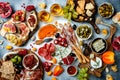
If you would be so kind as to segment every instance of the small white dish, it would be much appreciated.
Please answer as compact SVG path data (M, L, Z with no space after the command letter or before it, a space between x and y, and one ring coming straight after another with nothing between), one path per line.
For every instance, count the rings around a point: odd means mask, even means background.
M6 61L7 56L10 55L14 55L18 54L18 51L12 51L14 52L9 52L5 54L4 54L2 59L4 60L2 61Z
M92 35L92 26L88 24L84 24L80 25L79 27L78 26L76 30L76 34L78 38L78 39L83 40L88 40ZM86 27L90 28L91 32L87 38L82 38L78 36L77 31L80 26L81 28L83 26L88 26Z
M105 18L109 18L113 15L114 11L114 8L111 3L107 2L105 2L101 4L98 8L98 12L101 17ZM112 7L112 14L106 17L102 16L99 10L101 6L106 5L104 4L109 5Z
M31 53L30 53L26 55L25 55L22 61L22 63L25 69L29 70L33 70L37 68L39 64L39 60L37 56L35 54ZM36 60L37 60L36 65L35 65L31 68L27 67L24 62L26 57L31 56L29 55L33 55ZM31 59L30 61L32 61Z
M67 68L67 74L70 76L75 76L77 73L78 72L77 67L76 67L72 65L68 67Z

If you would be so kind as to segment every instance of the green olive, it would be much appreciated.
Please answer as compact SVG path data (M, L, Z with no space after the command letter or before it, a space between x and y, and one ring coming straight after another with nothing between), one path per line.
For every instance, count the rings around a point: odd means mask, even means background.
M21 62L22 60L23 59L19 56L17 60L19 61L17 62Z
M15 57L14 55L14 59L18 59L19 56L17 54Z
M10 60L14 63L18 62L17 61L17 60L13 58Z
M112 15L113 10L112 9L112 5L108 4L104 4L99 7L99 11L100 15L104 17L108 17Z

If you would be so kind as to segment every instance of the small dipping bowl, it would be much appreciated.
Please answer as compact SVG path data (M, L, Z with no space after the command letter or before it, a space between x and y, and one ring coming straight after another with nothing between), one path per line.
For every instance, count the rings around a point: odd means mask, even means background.
M77 68L74 66L70 66L67 68L67 72L69 76L75 76L77 73Z
M98 12L100 16L105 18L109 18L113 15L114 11L114 9L111 3L105 2L101 4L98 9Z
M76 33L77 37L81 39L82 40L88 40L92 35L92 29L90 25L86 24L84 24L80 25L78 28L77 26Z
M105 39L101 38L98 38L94 39L91 43L91 47L92 51L96 52L94 53L100 53L98 54L104 53L107 49L107 43Z
M35 54L31 53L30 53L26 55L25 55L23 59L22 63L25 69L29 70L33 70L37 68L39 64L39 60L37 56ZM32 65L28 66L26 64L27 64L30 63L31 64L32 62ZM33 58L35 59L31 60L31 56L35 57ZM36 61L35 62L35 60L36 60ZM27 63L25 63L25 62L26 62ZM31 66L33 67L30 67Z

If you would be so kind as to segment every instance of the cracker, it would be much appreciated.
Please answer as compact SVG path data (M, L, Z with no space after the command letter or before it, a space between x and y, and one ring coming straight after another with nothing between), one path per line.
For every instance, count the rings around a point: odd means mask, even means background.
M14 73L14 67L12 62L10 61L7 61L3 62L1 69L2 68L3 68L2 71L2 73L9 74Z

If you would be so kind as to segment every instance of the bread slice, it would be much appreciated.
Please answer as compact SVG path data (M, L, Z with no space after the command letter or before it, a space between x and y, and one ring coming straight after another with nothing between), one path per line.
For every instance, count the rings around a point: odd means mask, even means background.
M38 24L37 19L36 13L33 9L33 11L29 12L26 13L26 22L27 24L30 29L30 31L33 31L37 26L37 22Z
M17 46L21 46L26 43L31 36L32 36L35 31L36 30L37 30L38 19L37 18L36 11L34 10L29 12L21 10L17 10L19 11L15 12L16 14L14 14L15 17L16 15L17 14L19 13L17 12L21 12L24 14L21 16L19 21L12 20L15 18L13 17L2 25L2 27L0 31L0 35L7 39L9 42ZM18 16L20 15L17 15Z

